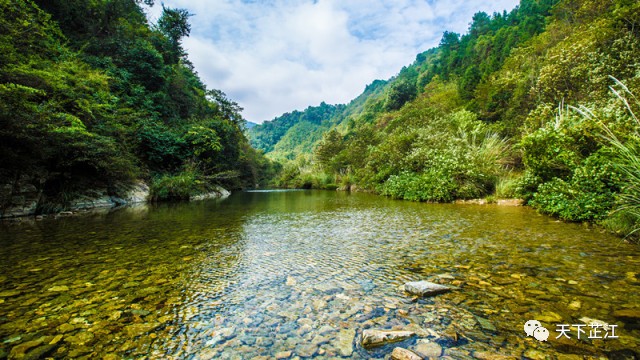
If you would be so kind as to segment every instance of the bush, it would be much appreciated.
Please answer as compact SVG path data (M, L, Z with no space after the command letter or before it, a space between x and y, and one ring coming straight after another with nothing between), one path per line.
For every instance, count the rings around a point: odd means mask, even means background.
M175 175L164 175L154 179L150 187L150 196L154 201L171 200L188 200L193 196L206 191L206 185L198 178L198 174L194 171L185 171Z
M621 177L608 157L603 154L604 150L587 158L582 165L576 168L570 178L566 180L556 178L539 186L530 203L544 213L557 216L567 221L587 221L591 222L604 220L612 209L615 203L615 194L620 190Z
M421 174L406 172L397 175L393 175L379 188L379 192L383 195L389 196L393 198L417 201L442 202L452 201L456 196L457 185L453 178L439 169L434 169Z

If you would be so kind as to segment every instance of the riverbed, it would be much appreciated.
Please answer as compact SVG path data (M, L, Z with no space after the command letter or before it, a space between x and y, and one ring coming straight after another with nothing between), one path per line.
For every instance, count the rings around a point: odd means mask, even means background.
M415 350L419 345L454 359L530 359L634 358L640 348L640 249L595 227L560 222L526 207L411 203L367 194L321 191L236 192L227 199L129 208L108 213L0 224L0 358L150 358L154 359L349 358L388 358L395 345ZM365 350L359 343L364 329L410 330L417 334L403 342ZM426 280L451 287L452 292L420 299L402 291L404 282ZM588 338L590 328L577 340L576 326L594 320L607 325L609 336ZM527 320L537 320L551 332L547 342L526 334L522 327ZM557 338L560 323L570 325L569 332Z

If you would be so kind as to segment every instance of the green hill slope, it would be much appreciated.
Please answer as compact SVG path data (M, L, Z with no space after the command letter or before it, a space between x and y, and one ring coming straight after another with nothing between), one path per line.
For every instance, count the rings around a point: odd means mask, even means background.
M150 26L137 0L105 1L18 1L0 0L0 145L0 184L9 184L0 197L0 210L11 204L15 190L13 185L19 181L38 195L38 211L47 211L47 207L59 208L89 189L104 189L110 195L118 195L137 179L144 179L153 184L158 197L180 198L199 191L207 191L208 184L219 183L231 187L251 186L259 181L270 163L252 148L243 134L244 124L239 107L219 90L207 89L194 71L180 42L189 32L188 14L185 10L165 8L157 24Z
M415 62L359 102L357 112L348 105L343 112L351 115L338 117L333 128L325 133L311 156L286 165L279 182L285 186L356 187L398 198L423 201L447 201L488 196L522 197L540 210L567 220L604 222L619 230L638 220L624 211L610 215L610 211L621 204L619 199L630 199L634 190L623 181L633 181L632 170L623 170L622 162L631 160L605 138L616 139L634 149L638 129L630 110L635 110L634 96L640 85L640 6L637 2L596 0L586 1L545 1L524 0L511 12L474 15L467 35L445 32L438 47L418 55Z

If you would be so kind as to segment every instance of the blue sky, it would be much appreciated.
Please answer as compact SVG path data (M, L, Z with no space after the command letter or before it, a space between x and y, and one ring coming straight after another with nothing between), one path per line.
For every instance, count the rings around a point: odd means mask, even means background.
M398 0L394 1L386 0L267 0L164 0L164 5L173 8L184 8L193 14L191 36L184 40L184 46L199 75L209 88L219 88L244 108L243 115L247 120L260 123L293 110L300 110L323 101L330 103L347 103L361 93L366 85L377 79L387 79L396 74L404 66L411 64L417 54L437 45L444 30L465 33L474 13L484 11L490 14L496 11L510 10L517 5L518 0ZM160 1L148 11L150 21L156 21L161 12Z

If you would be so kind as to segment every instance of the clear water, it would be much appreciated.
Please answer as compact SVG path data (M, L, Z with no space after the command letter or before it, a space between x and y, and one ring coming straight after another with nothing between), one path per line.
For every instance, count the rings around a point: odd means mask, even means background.
M409 203L366 194L314 191L237 193L224 200L174 204L126 209L110 213L0 225L0 357L109 358L245 359L282 357L347 358L385 358L397 344L366 351L358 343L363 329L411 329L420 335L399 344L410 349L427 340L439 345L443 354L460 359L500 354L523 358L627 358L640 348L640 328L632 316L640 307L640 259L638 246L627 244L594 228L560 222L523 207ZM555 339L556 323L581 324L586 317L617 325L615 339ZM405 282L425 279L455 287L452 292L427 299L415 299L398 288ZM538 319L552 332L548 342L541 342L523 333L524 321Z

